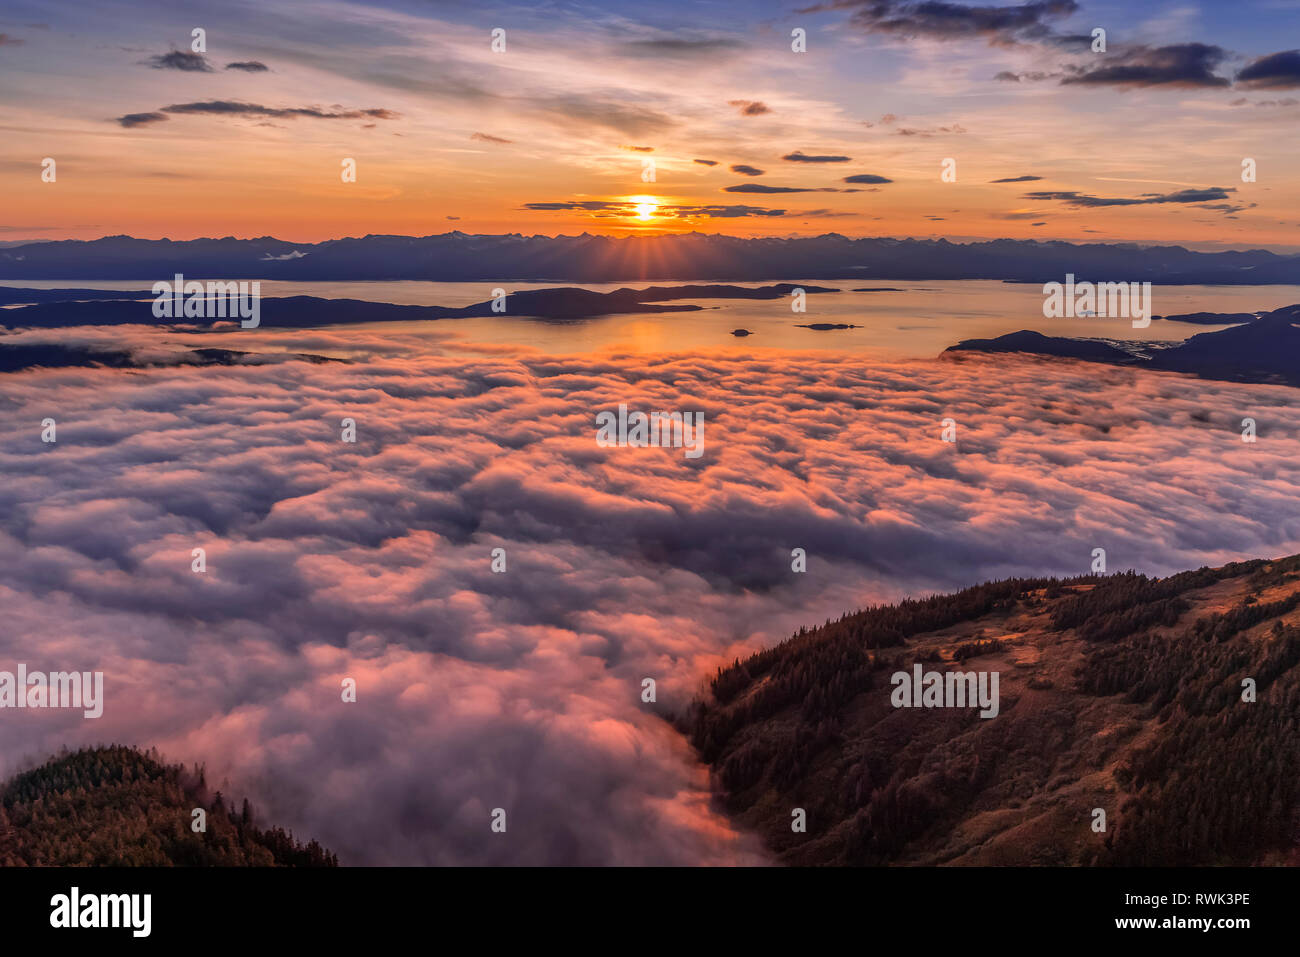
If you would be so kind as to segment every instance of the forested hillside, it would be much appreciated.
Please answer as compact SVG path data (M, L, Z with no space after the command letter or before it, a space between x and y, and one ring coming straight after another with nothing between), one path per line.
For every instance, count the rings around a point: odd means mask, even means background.
M857 611L721 670L681 724L713 774L727 810L740 825L760 833L780 861L796 864L1064 864L1121 865L1300 864L1300 556L1276 561L1253 561L1154 579L1131 573L1067 580L1011 580L983 584L952 595ZM891 703L891 675L920 663L925 670L998 672L1001 704L997 717L981 719L974 708L899 708ZM792 814L802 807L807 831L792 830Z
M210 792L202 770L160 763L156 754L114 746L81 750L59 756L41 766L15 776L0 789L0 865L185 866L338 866L336 857L313 840L304 845L278 826L264 829L254 823L254 813L246 799L238 809L219 792ZM196 834L191 827L195 807L206 811L206 832Z

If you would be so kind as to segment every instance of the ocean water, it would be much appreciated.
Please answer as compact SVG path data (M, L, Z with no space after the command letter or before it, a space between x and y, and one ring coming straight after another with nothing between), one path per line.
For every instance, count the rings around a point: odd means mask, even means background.
M1225 327L1158 321L1136 330L1128 319L1085 318L1045 319L1041 286L978 280L913 281L805 280L794 278L785 282L839 289L836 293L808 295L806 313L793 314L789 300L680 300L705 307L700 312L618 315L574 321L558 321L506 314L480 318L437 320L439 334L451 332L472 342L527 346L555 355L609 350L654 353L700 349L750 352L771 349L872 353L891 358L932 357L962 339L986 338L1028 328L1052 335L1176 342L1198 333ZM291 282L262 280L261 290L264 297L301 295L423 305L464 306L490 299L494 288L510 291L570 285L597 291L675 283L445 282ZM1300 302L1300 286L1182 286L1153 286L1152 309L1155 314L1257 311ZM5 285L45 288L72 287L148 290L154 279L112 280L5 281ZM428 322L367 324L368 328L410 332L428 328ZM847 323L860 328L824 331L798 328L808 323ZM854 292L871 287L891 287L901 291ZM774 281L734 283L748 288L769 285ZM751 330L749 337L732 336L737 327Z

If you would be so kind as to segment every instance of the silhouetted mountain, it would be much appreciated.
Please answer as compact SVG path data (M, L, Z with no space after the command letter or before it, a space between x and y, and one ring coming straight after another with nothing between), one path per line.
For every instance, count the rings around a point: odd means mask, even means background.
M975 351L996 353L1019 352L1125 364L1137 361L1133 355L1099 340L1079 339L1064 337L1050 337L1032 330L1022 330L990 339L978 339L964 340L949 348L946 352Z
M1300 556L1273 561L1252 561L1154 579L1135 574L990 582L950 595L866 609L799 633L781 644L722 669L680 724L711 769L725 807L737 823L761 835L781 861L792 864L1131 865L1300 864ZM911 678L918 666L925 672L999 675L997 714L985 718L977 707L917 707L915 698L896 698L899 672ZM793 830L797 808L806 814L806 833Z
M1235 284L1300 283L1300 255L1283 256L1262 250L1201 253L1180 247L999 240L958 244L942 240L874 238L851 239L834 233L808 238L743 238L697 233L645 237L481 235L454 232L422 237L374 235L312 243L291 243L269 237L253 239L146 240L117 235L90 241L64 240L0 248L0 278L60 279L77 278L164 279L181 272L191 279L579 281L827 279L999 279L1021 282L1061 281L1070 272L1081 280Z
M0 865L16 866L337 866L337 857L313 840L304 845L280 827L263 828L254 822L255 814L246 799L238 809L219 792L209 790L202 770L161 764L155 752L147 754L134 748L110 746L65 753L36 768L16 775L0 789ZM193 811L199 807L206 812L206 831L195 833Z
M39 289L24 287L0 286L0 305L29 304L74 301L113 300L132 300L153 299L153 293L144 290L124 291L82 288Z
M315 363L340 362L344 360L310 354L286 353L252 353L244 351L206 348L174 351L160 356L154 349L148 357L139 357L132 351L101 347L54 343L7 343L0 339L0 373L13 372L34 368L106 367L115 368L142 368L185 365L259 365L290 361L303 361Z
M1186 314L1178 314L1165 316L1155 315L1151 319L1204 325L1219 325L1252 322L1259 317L1259 313L1227 313L1197 312Z
M464 307L425 306L300 296L260 299L260 322L264 327L311 327L349 323L428 320L502 315L568 320L618 314L700 311L703 307L694 304L662 305L665 301L677 299L776 299L785 297L798 287L811 294L840 292L834 288L784 283L755 288L726 285L692 285L673 287L622 288L602 293L573 287L526 289L506 295L503 314L492 299ZM64 290L65 299L55 299L51 290L42 302L0 311L0 325L28 328L53 328L82 325L151 324L209 325L217 321L230 323L239 320L198 318L160 319L153 316L153 295L144 300L115 298L104 290Z
M1299 304L1264 313L1253 321L1221 330L1197 334L1178 345L1157 347L1152 343L1148 354L1135 354L1097 340L1045 336L1034 331L1024 330L991 339L965 340L945 350L945 355L970 351L1004 353L1019 352L1180 372L1214 380L1300 385L1300 309Z
M1300 386L1300 328L1295 323L1300 318L1295 307L1288 307L1288 311L1281 310L1261 316L1255 322L1193 336L1179 347L1155 352L1150 359L1151 367L1194 374L1200 377L1240 381L1280 382Z

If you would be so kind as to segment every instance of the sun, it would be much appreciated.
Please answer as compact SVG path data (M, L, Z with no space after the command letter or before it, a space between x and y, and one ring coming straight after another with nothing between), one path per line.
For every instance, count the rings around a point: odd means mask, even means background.
M659 208L660 203L657 197L648 195L639 195L630 197L632 208L635 212L637 219L644 222L653 218Z

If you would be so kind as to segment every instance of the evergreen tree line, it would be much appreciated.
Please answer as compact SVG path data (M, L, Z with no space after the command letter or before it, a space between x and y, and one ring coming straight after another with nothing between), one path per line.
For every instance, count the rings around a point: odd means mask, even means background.
M1249 864L1293 844L1300 817L1300 630L1277 621L1264 635L1245 635L1246 630L1297 607L1295 597L1271 603L1245 602L1227 612L1202 617L1175 636L1141 633L1115 645L1093 650L1079 674L1079 690L1094 695L1124 694L1129 702L1145 704L1161 723L1158 736L1118 769L1117 778L1128 791L1100 862L1130 865L1186 865ZM1254 680L1255 701L1243 700L1246 678Z
M1083 807L1073 843L1043 844L1034 851L1034 863L1162 864L1254 864L1288 854L1300 831L1300 629L1277 620L1300 606L1299 557L1273 562L1246 562L1153 580L1130 572L1114 576L995 582L953 595L862 611L799 633L780 645L718 670L712 699L697 703L686 725L698 750L716 771L730 811L761 827L778 856L811 863L887 864L915 854L918 841L942 846L944 835L970 814L1018 807L1066 775L1077 777L1102 763L1115 748L1075 729L1090 697L1120 696L1154 721L1152 739L1130 754L1115 772L1127 793L1119 807L1107 807L1111 830L1093 843ZM1004 687L1003 712L995 721L980 721L974 711L894 710L885 703L884 675L936 657L907 651L906 642L917 635L1010 610L1031 610L1045 603L1052 628L1073 629L1090 642L1075 685L1021 713ZM1233 577L1256 593L1227 611L1206 615L1171 632L1190 605L1188 593ZM1001 640L965 641L952 650L957 661L1003 649ZM796 834L773 806L806 808L809 832ZM1264 589L1294 584L1294 595L1274 601L1259 600ZM1242 701L1243 677L1255 680L1257 701Z
M0 791L0 866L337 866L337 857L313 840L303 845L281 827L260 828L247 798L237 807L219 792L210 792L202 769L161 763L156 752L114 745L64 753L44 765L15 776ZM195 833L191 827L195 807L206 811L206 832Z
M738 728L764 720L789 707L797 708L801 724L816 726L871 686L871 675L876 666L872 650L902 647L909 638L1015 607L1027 592L1045 588L1056 579L1008 579L975 586L950 595L903 601L895 605L869 607L813 629L803 628L788 640L720 670L710 684L711 700L697 703L689 720L692 742L707 762L715 761Z

